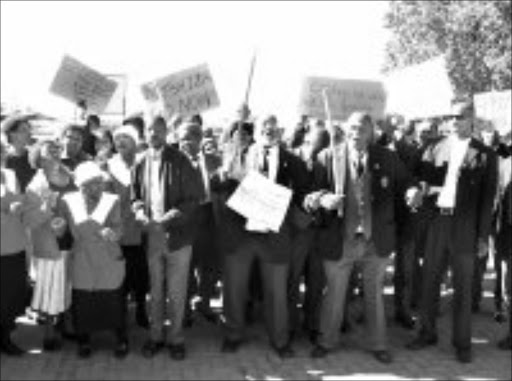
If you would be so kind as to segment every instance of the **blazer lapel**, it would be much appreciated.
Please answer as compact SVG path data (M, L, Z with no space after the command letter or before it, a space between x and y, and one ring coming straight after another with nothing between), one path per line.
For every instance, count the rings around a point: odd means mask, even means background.
M478 153L476 142L473 137L471 138L466 154L463 161L462 168L469 167L467 168L472 168L474 165L475 159Z

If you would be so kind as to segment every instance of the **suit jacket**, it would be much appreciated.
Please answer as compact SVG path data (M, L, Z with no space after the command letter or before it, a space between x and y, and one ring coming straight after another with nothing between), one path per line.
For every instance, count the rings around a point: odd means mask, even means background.
M290 230L293 223L293 213L292 211L294 207L301 207L304 197L307 192L307 173L304 165L301 160L289 152L284 147L279 146L278 151L278 166L276 176L276 183L292 189L293 193L292 202L279 233L259 233L247 232L245 229L246 219L230 209L224 204L222 208L221 217L222 236L221 237L222 244L226 253L232 253L248 239L257 239L263 241L266 248L264 255L266 261L277 263L286 263L289 261L291 248L290 237ZM224 200L227 200L236 189L239 183L235 180L229 179L223 181L216 179L214 189L224 193ZM247 159L245 162L246 170L254 169L251 164L253 160ZM252 146L247 155L251 155L256 146Z
M167 146L163 148L160 173L163 182L164 216L163 223L168 239L168 248L173 251L192 244L194 232L193 225L193 215L203 194L202 185L198 180L194 169L186 155L174 148ZM132 206L136 209L142 207L148 216L150 216L149 194L150 190L147 168L149 151L146 151L141 157L134 170L131 194Z
M371 238L375 244L377 251L377 255L384 257L389 255L395 250L396 228L395 201L397 197L404 197L405 190L418 184L398 157L396 153L379 145L371 145L368 149L367 169L371 177L370 182L371 213L372 225ZM319 226L319 254L328 260L338 260L342 255L345 228L344 219L337 216L337 212L319 211L321 222ZM334 193L333 164L331 148L327 148L319 154L319 160L320 166L315 167L314 184L315 190L322 190L328 193ZM349 170L348 164L345 170Z
M454 225L452 234L454 250L467 253L472 255L476 252L478 238L487 240L491 232L492 226L492 214L497 185L497 156L491 149L475 139L471 138L468 149L461 168L457 186L457 193L454 211ZM448 168L448 162L450 146L448 138L442 138L429 146L422 157L420 173L420 180L425 182L430 186L443 186ZM435 204L438 195L434 195L425 200L431 204Z

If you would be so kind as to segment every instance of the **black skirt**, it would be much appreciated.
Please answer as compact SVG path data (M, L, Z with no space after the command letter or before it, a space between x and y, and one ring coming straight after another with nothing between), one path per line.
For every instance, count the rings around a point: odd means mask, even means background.
M113 331L125 331L126 311L126 303L122 287L115 290L105 290L87 291L74 289L72 295L72 307L73 321L77 334L89 334L98 331L110 330Z
M25 310L28 291L26 255L24 251L16 254L0 256L0 319L2 331L11 332L15 327L15 322L16 318L24 314Z

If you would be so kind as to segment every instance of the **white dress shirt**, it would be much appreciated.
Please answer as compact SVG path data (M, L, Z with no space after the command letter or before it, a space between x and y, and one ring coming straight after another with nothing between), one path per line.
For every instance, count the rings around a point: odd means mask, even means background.
M450 142L450 151L448 168L443 187L441 189L437 202L437 206L441 208L454 208L456 201L458 180L461 168L469 146L470 139L460 139L456 136L452 136Z
M150 203L150 207L152 215L152 219L160 218L164 215L163 188L160 176L160 170L162 162L162 154L163 148L156 150L151 147L148 151L148 165L149 171Z

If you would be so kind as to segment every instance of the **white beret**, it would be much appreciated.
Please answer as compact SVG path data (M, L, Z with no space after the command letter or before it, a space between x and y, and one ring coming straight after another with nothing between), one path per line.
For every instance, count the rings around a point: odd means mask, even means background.
M124 135L130 137L135 142L135 146L139 144L139 134L135 127L134 127L130 125L124 125L119 127L114 130L113 135L114 141L118 135Z

